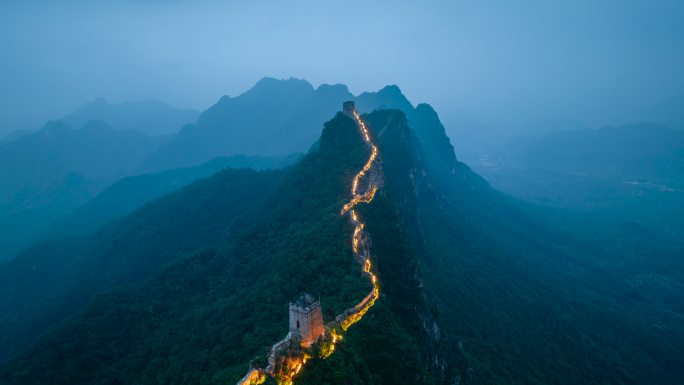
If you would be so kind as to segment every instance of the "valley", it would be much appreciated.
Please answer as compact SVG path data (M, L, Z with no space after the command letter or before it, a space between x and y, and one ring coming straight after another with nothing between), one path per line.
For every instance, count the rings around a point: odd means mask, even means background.
M355 98L367 111L345 106L331 117L306 155L282 158L232 157L191 168L123 179L63 222L49 241L37 243L0 268L0 356L0 381L3 385L140 384L160 383L199 384L251 383L312 385L322 383L391 384L408 382L424 385L514 383L526 384L569 383L606 384L605 377L627 384L670 383L682 374L672 358L681 354L681 270L675 257L680 247L663 236L661 245L648 243L653 237L634 225L614 234L580 212L560 213L504 195L458 159L436 112L426 103L413 107L394 86ZM293 308L310 313L317 326L299 326ZM271 170L232 169L253 166L284 165Z

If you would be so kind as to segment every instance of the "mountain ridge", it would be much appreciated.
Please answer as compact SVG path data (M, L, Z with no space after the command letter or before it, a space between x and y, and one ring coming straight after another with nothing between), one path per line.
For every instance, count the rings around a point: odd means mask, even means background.
M244 272L241 276L253 285L263 285L267 283L262 280L255 281L259 276L256 263L266 258L273 258L274 253L286 259L273 265L278 267L270 268L268 263L261 268L273 271L271 278L277 282L294 281L304 286L305 277L283 276L278 272L284 270L293 273L299 264L289 264L284 260L293 259L314 261L312 254L325 260L333 260L329 263L315 262L319 269L308 268L304 275L311 279L316 277L316 271L333 273L328 278L339 275L338 271L342 273L339 279L357 283L358 267L345 273L347 267L355 265L353 259L339 253L351 249L338 235L339 228L346 227L343 219L339 217L337 204L331 205L331 202L340 202L346 188L337 176L340 169L352 170L363 162L361 152L354 148L349 152L350 147L344 142L359 140L349 134L355 132L353 125L337 122L334 131L341 130L339 134L335 134L332 127L324 132L320 150L311 153L299 163L298 169L286 171L281 183L271 177L271 183L282 184L277 195L271 195L268 190L260 189L265 193L258 215L244 213L233 218L233 221L223 225L228 231L221 233L224 240L216 243L215 252L208 249L209 245L205 245L187 258L177 258L175 264L192 263L193 259L200 258L208 252L207 256L217 260L217 269L225 265L220 261L227 257L229 261L236 258L251 268L247 270L239 269ZM220 175L211 178L202 183L195 183L175 195L188 197L197 195L197 193L188 191L193 189L197 191L204 190L221 180ZM314 231L310 228L312 221L310 210L326 212L315 221L321 226L320 231ZM270 340L276 337L279 328L268 328L264 330L259 338L260 341ZM365 290L365 288L350 286L346 290L332 289L353 299L359 296L350 292ZM322 164L321 159L340 158L349 159L350 154L359 160L353 166L346 162L333 162L327 159ZM216 283L230 292L238 289L222 277L218 277ZM254 353L254 342L247 341L245 346L248 350L239 347L240 354L245 357ZM254 196L255 191L231 185L236 194L247 194L244 196ZM217 209L200 211L220 222L225 220L223 216L216 216ZM290 237L278 229L281 225L301 230L296 234L291 232ZM347 308L347 303L328 302L328 310ZM286 251L280 251L276 248L267 246L270 242L287 243ZM324 245L326 239L340 249L326 249L323 255L323 248L315 245ZM233 363L232 373L236 375L244 369L243 363ZM225 195L227 186L211 190L211 194L220 196ZM293 208L283 204L283 198L288 202L298 202L297 206ZM195 290L200 288L192 285L181 285L185 289ZM197 208L187 208L186 213L198 213ZM286 300L286 293L278 293L280 300ZM320 183L310 185L313 176ZM173 220L178 223L187 223L187 219ZM331 174L327 166L339 171ZM324 281L319 281L317 285L323 289ZM311 199L302 199L301 193L305 195ZM249 256L256 258L254 262L250 262ZM201 205L206 205L209 201L203 200ZM312 237L320 241L311 243ZM275 311L278 307L271 307L269 311ZM225 267L236 266L231 262ZM331 287L324 291L331 294ZM97 302L101 305L108 306L105 302ZM300 186L310 186L310 189L304 189ZM261 257L254 252L265 253ZM181 199L175 204L183 204ZM169 210L160 208L158 212ZM223 246L219 246L224 242L230 242ZM330 239L331 231L335 238ZM178 274L186 269L177 270ZM244 299L232 299L231 302ZM161 299L171 297L164 295ZM159 234L165 234L162 229ZM237 251L231 251L237 246ZM279 261L280 257L272 260ZM268 237L275 237L272 241ZM274 172L270 175L279 175ZM256 305L261 308L265 305ZM222 312L229 310L223 308ZM351 230L346 230L347 235ZM211 295L204 298L210 299ZM249 332L244 338L249 337ZM7 282L4 278L1 282ZM297 290L305 288L301 286Z
M134 102L129 101L118 103L110 103L100 97L79 107L72 112L58 119L71 126L80 127L93 120L99 120L104 121L118 129L127 130L138 130L148 135L155 136L172 134L178 131L183 125L195 122L199 116L200 112L192 109L178 109L158 100L150 99Z
M256 155L279 155L306 151L316 140L321 125L338 110L343 101L350 100L356 101L358 111L369 112L378 108L396 108L409 112L414 108L396 85L386 86L376 92L364 92L355 97L344 84L321 84L316 88L306 80L293 78L283 80L267 77L262 79L251 88L236 97L223 96L217 102L202 113L196 124L186 125L179 133L176 140L160 148L146 163L145 170L157 170L161 168L182 166L204 160L209 157L238 153ZM259 101L258 107L253 104L255 100Z
M347 332L332 356L325 360L311 359L297 382L305 385L343 380L355 384L390 384L407 382L429 384L554 383L623 384L671 383L683 374L673 358L682 354L682 326L676 315L625 292L623 282L637 270L649 268L639 262L626 267L622 259L554 226L547 213L499 193L457 159L436 114L423 106L413 117L398 110L379 110L363 116L378 143L385 181L372 203L358 209L372 237L371 249L382 294L367 316ZM349 196L348 186L367 155L353 120L339 114L326 124L319 145L297 164L281 172L276 188L250 211L233 218L220 239L154 270L138 285L113 291L89 304L83 311L0 369L0 379L9 383L152 383L156 381L196 384L215 384L236 381L243 376L249 362L285 334L287 298L304 290L320 294L325 318L333 317L367 292L351 256L351 228L338 214ZM213 178L176 193L178 208L193 201L193 224L215 216L214 211L188 198L200 192L218 197L227 192L246 194ZM664 277L679 285L682 279L674 270ZM152 249L160 240L142 238ZM654 318L668 329L654 327ZM165 223L152 215L148 221Z
M523 202L500 192L458 159L436 111L426 104L412 105L395 85L354 98L361 107L373 110L363 116L378 147L384 178L373 201L357 208L367 231L381 295L369 313L343 336L332 357L308 361L296 383L415 384L672 384L684 375L677 358L684 355L684 277L676 245L653 245L614 235L580 217L577 222L590 236L568 230L569 217ZM39 244L0 269L0 331L5 363L0 364L0 382L11 384L109 384L134 383L224 384L237 381L251 365L262 365L270 345L287 333L287 300L304 291L320 296L324 319L329 320L351 306L371 289L353 260L353 226L338 214L354 193L348 190L358 170L363 167L369 152L353 120L339 112L339 103L315 145L300 161L280 171L227 170L159 198L91 234ZM318 117L307 109L322 110L349 91L343 86L313 88L307 81L266 79L245 99L224 97L199 125L186 126L190 143L219 148L228 142L205 143L201 131L226 129L225 111L238 111L270 126L267 137L293 122L314 125ZM242 103L260 93L269 93L274 85L284 89L270 96L275 116L261 116L264 110L247 110ZM222 137L261 143L248 124L239 137ZM180 152L165 160L189 161L198 154ZM293 99L280 104L290 85L298 90ZM598 238L615 236L614 240L602 244ZM325 98L317 100L315 93L322 88Z

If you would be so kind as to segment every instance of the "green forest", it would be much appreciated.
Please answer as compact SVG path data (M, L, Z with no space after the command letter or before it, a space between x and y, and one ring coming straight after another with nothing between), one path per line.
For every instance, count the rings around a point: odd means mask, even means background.
M350 328L329 359L309 359L296 384L620 384L673 383L684 374L676 359L683 354L681 325L653 302L620 294L620 278L615 263L615 250L603 250L542 209L500 194L458 160L433 110L420 106L411 116L395 110L381 110L365 116L379 147L385 181L373 203L358 208L370 234L373 263L382 289L379 300L360 322ZM31 270L79 272L60 277L67 283L60 285L34 274L24 282L58 288L42 298L30 290L15 298L47 304L40 312L50 331L41 337L30 335L30 326L16 343L37 338L37 342L0 367L0 384L224 384L237 382L254 363L263 365L270 346L287 334L287 303L304 291L320 297L326 322L361 299L371 288L353 257L350 245L352 225L338 212L348 199L351 179L369 155L354 121L340 114L326 124L318 145L299 162L280 171L227 170L158 199L87 237L39 245L3 273L18 277ZM1 318L5 326L31 319L35 308L27 307L12 318ZM668 329L654 328L654 317ZM59 258L45 250L63 250Z

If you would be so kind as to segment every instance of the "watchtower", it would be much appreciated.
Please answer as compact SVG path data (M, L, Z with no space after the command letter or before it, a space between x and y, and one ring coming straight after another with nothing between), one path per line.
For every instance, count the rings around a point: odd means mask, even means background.
M299 337L302 346L307 347L311 346L324 333L324 329L320 301L316 300L312 295L305 293L289 304L289 330L293 336Z
M345 101L343 104L343 113L348 116L353 118L353 114L355 111L355 102L353 101Z

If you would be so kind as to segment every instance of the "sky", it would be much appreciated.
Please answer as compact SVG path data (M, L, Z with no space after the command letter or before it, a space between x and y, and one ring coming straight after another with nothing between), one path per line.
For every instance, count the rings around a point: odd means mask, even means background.
M158 99L179 107L206 109L223 95L237 96L263 77L304 78L316 86L322 83L344 83L356 94L389 84L397 84L413 102L429 102L447 120L465 116L485 120L521 121L543 119L575 119L594 126L650 121L684 129L684 0L592 0L554 1L530 0L504 1L473 0L429 1L305 1L67 0L61 1L1 0L0 13L0 136L14 129L38 129L46 120L64 115L85 102L101 97L113 102Z

